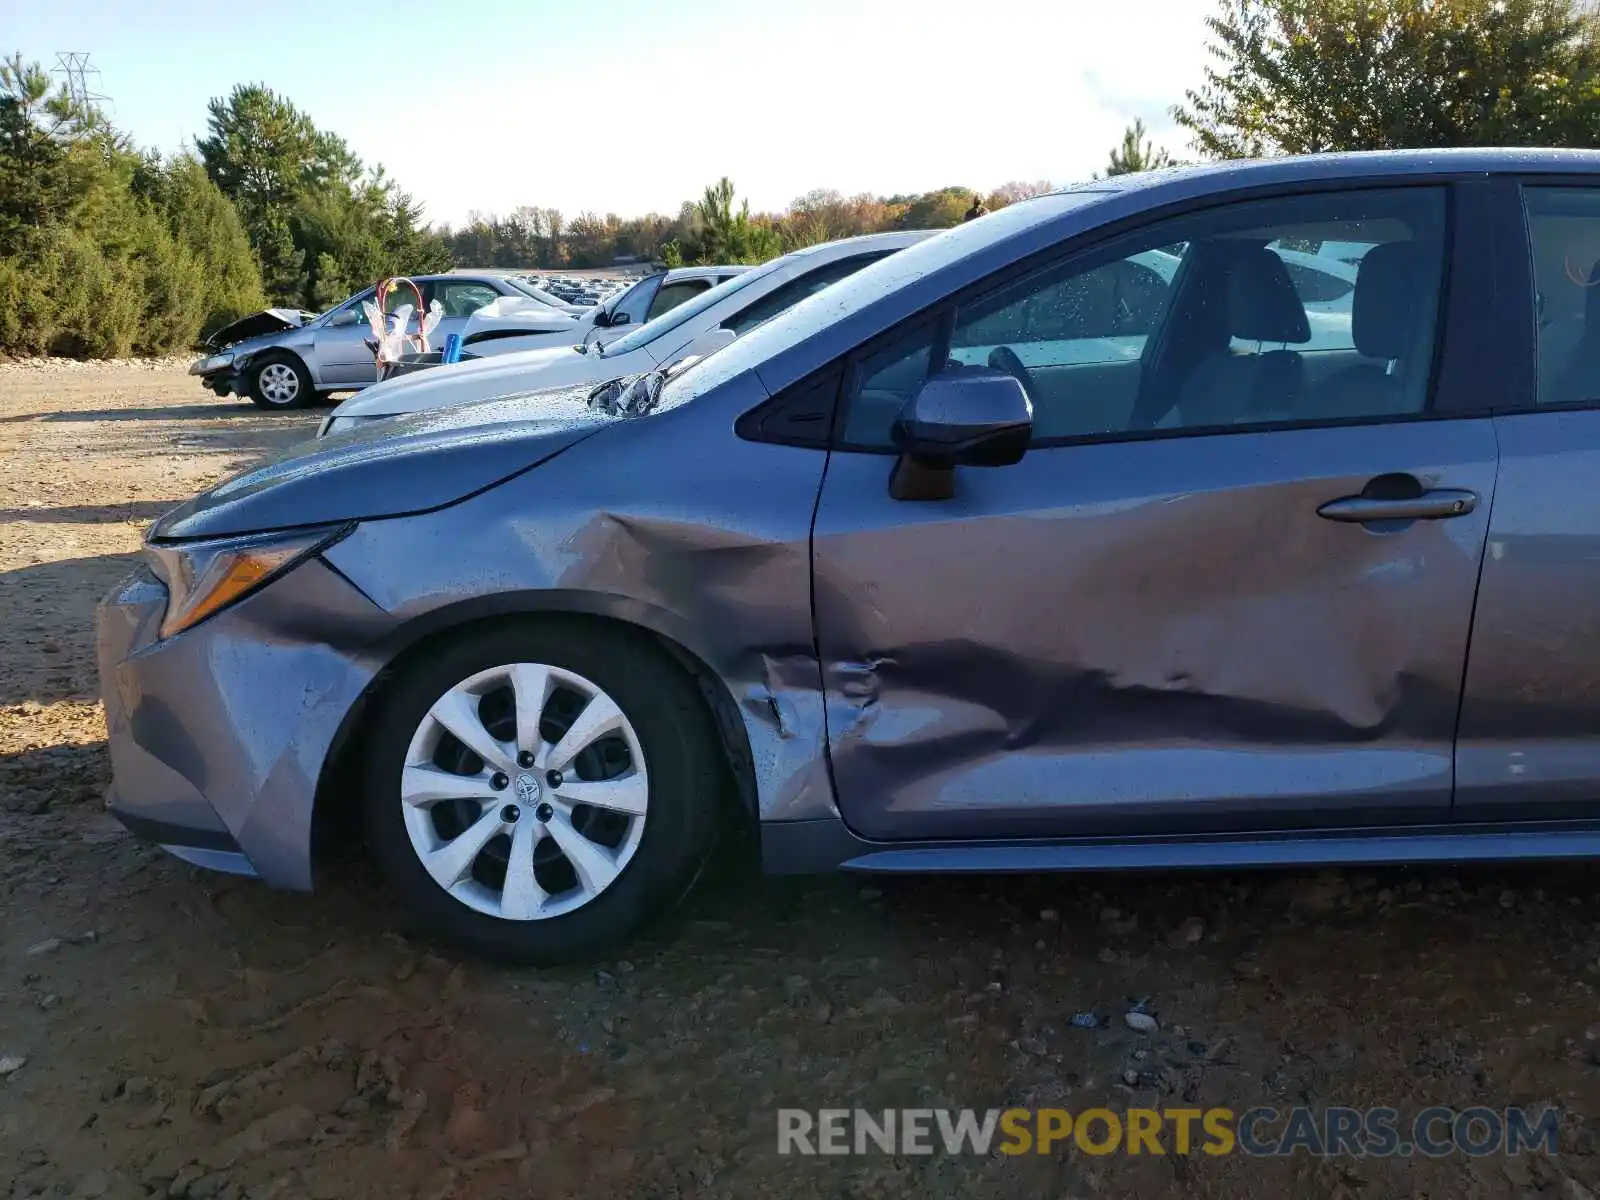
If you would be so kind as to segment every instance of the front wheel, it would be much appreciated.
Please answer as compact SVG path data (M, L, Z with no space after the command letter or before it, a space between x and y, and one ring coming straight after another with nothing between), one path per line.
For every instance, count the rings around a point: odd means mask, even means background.
M656 645L594 625L502 625L448 642L413 664L378 705L366 754L364 813L369 843L386 880L416 918L443 939L479 954L526 963L552 963L585 957L629 935L679 897L712 847L725 774L714 734L694 683Z
M301 408L313 402L315 397L312 381L306 368L294 356L281 352L266 353L251 367L248 377L248 391L250 399L259 407L275 410L289 410Z

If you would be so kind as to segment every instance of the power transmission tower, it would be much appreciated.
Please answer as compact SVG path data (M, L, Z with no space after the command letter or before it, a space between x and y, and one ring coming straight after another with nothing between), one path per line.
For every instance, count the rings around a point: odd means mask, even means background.
M88 52L58 52L56 56L56 66L51 73L63 77L70 98L76 108L104 107L110 104L109 97L99 92L101 73L99 69L90 65L90 56Z

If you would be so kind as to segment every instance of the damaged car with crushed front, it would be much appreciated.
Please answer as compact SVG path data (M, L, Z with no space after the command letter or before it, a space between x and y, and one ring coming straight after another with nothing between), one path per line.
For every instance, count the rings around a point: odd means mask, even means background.
M267 410L290 411L326 402L333 394L363 390L378 381L374 336L366 309L378 290L370 286L320 314L286 308L272 308L246 316L215 331L205 340L206 354L190 365L189 372L220 399L235 395ZM434 346L443 346L450 335L461 336L474 314L487 310L500 314L516 313L515 328L523 344L561 346L581 342L590 323L537 299L543 292L513 276L491 272L451 274L420 275L386 294L385 311L395 317L402 307L411 312L406 327L414 334L419 331L417 299L423 309L437 308L438 319L431 336Z
M1600 434L1596 308L1558 269L1576 219L1600 203L1600 154L1449 150L1280 160L1119 177L1021 202L913 245L821 290L697 363L603 388L513 395L394 417L304 444L185 503L150 528L144 565L101 605L99 651L114 773L109 806L128 826L190 862L306 890L322 849L359 839L414 925L487 956L546 963L592 954L671 906L719 845L754 850L768 871L1017 871L1576 857L1600 855L1600 664L1589 656L1600 576L1600 524L1589 501ZM1561 319L1562 347L1540 351L1539 303Z

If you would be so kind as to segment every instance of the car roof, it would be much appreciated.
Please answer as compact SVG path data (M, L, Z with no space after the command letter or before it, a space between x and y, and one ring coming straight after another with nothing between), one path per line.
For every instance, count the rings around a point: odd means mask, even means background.
M422 274L399 277L408 278L418 283L441 281L451 281L458 282L476 277L480 278L503 277L511 272L493 269L467 268L454 270L444 273Z
M1056 194L1078 192L1130 193L1164 188L1193 195L1260 185L1451 175L1462 176L1506 174L1561 174L1600 175L1600 151L1529 148L1470 148L1370 151L1224 161L1134 173L1079 183L1056 190Z
M874 249L901 249L926 239L941 231L935 230L897 230L848 237L815 244L794 250L784 257L793 259L816 255L842 256Z
M731 273L736 274L744 272L751 268L747 265L728 264L730 265L701 265L672 268L658 273L670 280Z

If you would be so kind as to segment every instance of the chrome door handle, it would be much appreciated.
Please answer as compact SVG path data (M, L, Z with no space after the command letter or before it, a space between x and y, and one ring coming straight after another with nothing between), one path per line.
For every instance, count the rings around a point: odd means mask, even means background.
M1479 498L1475 492L1464 489L1434 489L1410 498L1385 498L1362 496L1349 496L1329 501L1317 508L1318 515L1329 520L1356 523L1396 520L1433 520L1464 516L1475 510Z

